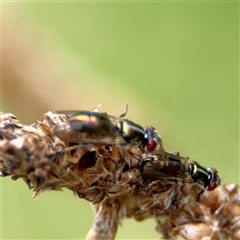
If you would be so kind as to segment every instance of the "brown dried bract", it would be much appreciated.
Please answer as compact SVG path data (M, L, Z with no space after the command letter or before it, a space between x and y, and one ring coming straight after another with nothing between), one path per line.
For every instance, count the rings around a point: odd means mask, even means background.
M68 123L68 117L63 114L54 114L50 112L44 114L44 119L29 126L21 124L13 114L1 114L0 145L0 173L2 177L11 176L13 180L21 178L27 183L28 187L34 190L33 200L46 191L59 190L65 187L72 190L74 194L93 203L96 211L94 224L88 234L87 239L114 239L118 226L125 217L132 217L139 221L153 216L156 220L156 229L164 238L173 239L240 239L240 212L239 189L235 184L228 184L217 188L213 191L203 191L201 184L182 179L170 178L163 178L157 179L149 177L149 170L144 172L142 168L143 158L149 155L136 145L120 144L110 139L103 141L88 140L85 135L72 130Z

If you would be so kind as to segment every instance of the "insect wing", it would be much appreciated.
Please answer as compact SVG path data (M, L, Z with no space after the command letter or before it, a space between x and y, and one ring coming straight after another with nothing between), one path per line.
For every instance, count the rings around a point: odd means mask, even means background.
M64 114L68 116L69 117L70 117L79 113L80 112L82 111L79 110L57 110L59 111L55 111L60 114Z
M158 153L160 154L155 154L148 158L144 159L143 175L144 175L151 179L168 179L169 181L176 180L186 181L189 180L189 175L187 172L186 168L186 164L182 162L180 157L172 154L166 153Z
M114 133L114 126L112 122L108 117L106 114L95 112L86 112L82 111L70 117L69 122L70 125L73 130L80 132L84 132L90 135L90 136L94 135L95 136L112 136Z

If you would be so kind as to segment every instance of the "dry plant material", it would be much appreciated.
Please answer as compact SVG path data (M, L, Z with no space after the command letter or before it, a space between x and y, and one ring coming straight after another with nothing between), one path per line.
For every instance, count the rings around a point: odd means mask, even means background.
M127 140L127 135L111 137L100 138L101 132L90 139L88 132L80 132L72 129L79 126L68 115L49 112L44 115L44 119L29 126L22 125L13 114L2 114L0 118L1 122L0 137L0 173L1 177L10 176L15 180L21 177L34 192L32 199L36 198L46 191L59 190L66 188L72 191L77 196L93 203L96 211L94 223L88 234L87 239L114 239L117 231L118 226L125 217L132 217L139 221L152 217L156 219L156 229L162 237L169 239L240 239L240 211L239 190L238 186L231 184L217 187L220 183L220 179L215 169L205 169L190 159L167 153L158 138L157 147L153 141L154 129L150 127L146 129L147 136L150 140L145 143L145 147ZM113 131L109 127L105 125L106 131ZM141 132L141 127L136 129ZM139 137L138 133L134 138ZM126 115L122 114L121 118Z

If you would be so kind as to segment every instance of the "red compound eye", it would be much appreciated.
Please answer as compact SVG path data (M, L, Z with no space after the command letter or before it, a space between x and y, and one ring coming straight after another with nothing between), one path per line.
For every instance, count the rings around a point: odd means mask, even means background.
M157 145L157 143L155 139L151 138L152 139L148 139L147 145L146 145L148 153L149 152L150 152L154 151Z
M210 171L216 174L219 172L214 168L209 168Z
M154 127L150 126L147 127L147 128L152 130L156 130Z
M216 182L212 181L209 183L208 189L207 187L207 190L211 191L215 189L217 186L218 188L218 184Z

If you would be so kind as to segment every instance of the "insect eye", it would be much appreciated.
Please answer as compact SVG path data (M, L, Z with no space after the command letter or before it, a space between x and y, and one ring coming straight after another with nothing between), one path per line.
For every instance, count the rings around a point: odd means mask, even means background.
M148 152L154 151L156 149L157 145L161 145L159 146L162 147L162 142L160 136L154 127L150 126L147 126L145 129L145 142L146 148Z
M207 190L211 191L215 189L217 186L218 188L218 184L214 181L210 181L209 186L208 184Z
M219 173L218 172L215 168L209 168L208 170L215 174Z
M151 130L157 130L152 126L148 126L147 128Z
M151 152L156 148L157 144L156 140L152 138L150 139L148 139L146 147L147 147L147 151L150 152Z

